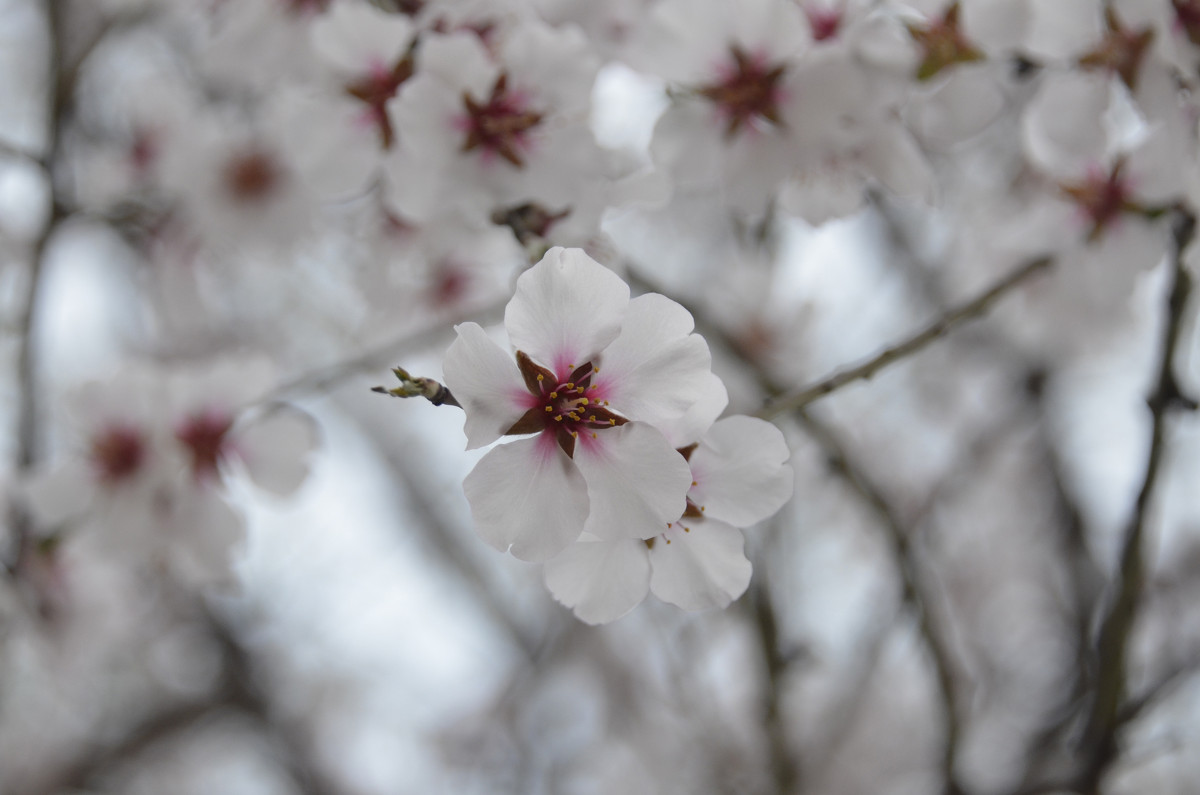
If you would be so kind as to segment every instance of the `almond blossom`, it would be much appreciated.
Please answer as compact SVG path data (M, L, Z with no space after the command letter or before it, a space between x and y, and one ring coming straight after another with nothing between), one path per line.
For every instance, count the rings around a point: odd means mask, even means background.
M445 381L465 410L468 449L482 447L510 434L526 437L494 448L476 466L463 483L479 533L485 541L524 560L543 561L555 556L584 532L601 539L651 538L684 511L691 476L686 463L657 426L674 423L706 425L710 421L694 408L725 400L724 388L710 370L711 360L706 342L693 332L693 319L683 307L659 294L648 294L630 300L628 285L579 249L555 248L518 279L516 293L505 312L505 327L516 357L505 352L477 323L462 323L444 362Z
M720 420L695 443L677 451L688 463L693 479L684 512L659 534L648 540L584 538L545 565L545 581L552 594L584 621L597 624L615 620L634 608L650 591L664 601L688 610L723 608L747 590L752 566L744 554L741 530L776 513L793 494L793 470L785 463L791 454L780 430L763 420L739 416Z

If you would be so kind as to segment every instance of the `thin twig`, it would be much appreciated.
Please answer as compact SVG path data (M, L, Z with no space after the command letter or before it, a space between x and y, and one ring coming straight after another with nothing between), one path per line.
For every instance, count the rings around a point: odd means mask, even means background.
M1196 403L1182 394L1174 374L1174 359L1183 326L1191 288L1191 279L1183 262L1183 252L1194 235L1196 219L1188 213L1180 212L1176 219L1170 286L1165 317L1157 383L1147 401L1151 414L1151 438L1143 476L1133 514L1124 534L1118 576L1117 591L1101 623L1096 646L1096 688L1084 735L1085 764L1080 776L1079 790L1093 793L1117 755L1116 734L1123 724L1121 707L1126 695L1126 657L1129 638L1136 618L1145 580L1144 539L1149 512L1165 450L1166 425L1170 411L1179 408L1195 408Z
M922 331L902 342L886 349L865 362L839 371L812 384L781 395L768 402L756 415L762 418L769 419L803 407L853 382L870 378L883 369L920 350L930 343L944 336L959 325L984 313L993 303L1032 276L1050 266L1053 260L1047 256L1028 262L1000 280L982 294L947 313Z

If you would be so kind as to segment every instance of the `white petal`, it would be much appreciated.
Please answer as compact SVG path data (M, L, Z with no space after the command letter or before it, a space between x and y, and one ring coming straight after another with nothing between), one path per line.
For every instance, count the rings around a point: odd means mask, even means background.
M705 385L701 388L700 398L692 406L685 415L675 420L660 423L656 426L672 446L678 449L691 444L699 439L713 424L728 405L728 393L722 381L716 374L709 372Z
M594 439L581 432L575 449L574 460L587 483L590 511L584 530L600 538L650 538L662 532L668 523L678 518L686 508L686 496L692 476L687 463L657 430L646 424L634 422L615 428L598 432Z
M466 416L464 428L468 441L467 449L475 449L495 441L516 422L531 405L532 396L528 391L513 356L501 349L477 323L469 322L455 326L458 337L447 351L443 366L446 385L464 410Z
M311 31L314 48L321 57L337 68L356 76L373 68L391 68L402 56L413 36L413 26L409 18L396 14L388 14L370 6L358 3L338 3L325 15L314 21Z
M592 381L598 386L597 397L611 402L613 408L630 418L655 425L673 421L685 415L713 386L711 379L711 356L706 342L698 335L691 333L695 324L689 312L675 301L658 294L646 294L631 301L619 336L604 351L599 364L600 372Z
M95 476L85 461L72 460L57 468L36 474L23 483L20 492L24 497L37 525L50 528L81 516L88 509L96 495Z
M568 547L559 555L545 564L544 573L546 585L556 600L575 611L577 617L590 624L606 623L623 616L643 600L649 588L650 568L647 549L643 541L633 539L582 540Z
M699 519L687 524L677 524L656 540L650 554L652 570L650 588L658 598L687 610L697 610L725 607L745 591L750 581L752 566L743 553L744 541L741 530L721 522L705 519Z
M569 373L570 365L582 365L617 337L629 300L629 288L618 276L595 261L581 250L556 247L549 250L540 262L521 275L517 282L515 295L506 308L505 325L512 345L564 377Z
M511 551L514 556L523 560L541 562L553 557L579 537L588 513L588 490L579 470L559 447L551 434L544 434L498 446L481 459L464 481L464 490L469 501L478 534L488 543L501 551Z
M244 523L242 517L214 491L201 488L187 490L177 495L171 519L171 537L168 541L172 564L178 574L190 584L196 586L227 585L233 581L232 564L232 549L244 536Z
M290 406L280 408L250 423L237 433L234 444L252 480L260 487L276 495L285 496L295 491L307 477L310 469L308 459L317 442L317 428L312 416Z
M688 495L696 505L704 508L706 515L742 528L774 514L792 495L794 481L792 469L784 463L790 455L785 439L777 427L763 420L741 416L735 416L718 421L701 440L700 444L690 457L691 472L696 484Z

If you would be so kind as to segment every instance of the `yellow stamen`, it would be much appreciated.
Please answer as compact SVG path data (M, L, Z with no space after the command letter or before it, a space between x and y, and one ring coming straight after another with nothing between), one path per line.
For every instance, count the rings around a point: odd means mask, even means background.
M558 415L554 417L555 421L557 421L561 422L563 418L562 415Z
M543 381L544 379L544 375L540 373L538 374L537 375L537 380L539 381Z
M591 436L593 439L597 438L597 435L594 431L593 433L592 431Z
M589 399L585 397L586 398L581 398L580 401L582 405L588 405L589 403Z
M556 391L552 391L549 396L552 400L558 397L558 395Z
M551 412L553 411L553 407L549 406L546 406L545 409L546 412ZM693 485L695 485L694 482Z

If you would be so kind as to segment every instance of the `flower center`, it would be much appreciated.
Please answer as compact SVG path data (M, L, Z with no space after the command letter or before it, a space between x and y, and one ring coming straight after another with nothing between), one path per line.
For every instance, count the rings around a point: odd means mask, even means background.
M176 437L191 453L193 475L199 480L218 477L218 465L228 451L226 436L232 424L232 417L222 412L208 411L190 416L176 432Z
M1127 181L1120 175L1125 163L1120 159L1114 166L1110 174L1098 171L1090 173L1083 182L1072 185L1060 185L1060 190L1076 203L1084 212L1092 225L1087 237L1088 242L1094 242L1103 236L1104 232L1113 225L1123 212L1138 212L1142 209L1131 200L1131 192Z
M726 137L732 137L744 126L760 120L778 125L782 124L778 105L780 94L777 84L784 74L786 67L781 65L769 68L764 58L750 55L734 44L731 48L733 63L722 81L699 88L698 93L716 104L727 119Z
M395 134L386 111L386 104L397 92L400 86L414 74L414 61L411 50L390 69L382 67L347 85L345 89L349 95L365 103L368 107L369 119L380 129L381 143L384 149L390 149L394 141Z
M1084 69L1107 70L1118 75L1131 90L1135 88L1143 57L1154 36L1153 27L1136 31L1125 28L1109 5L1105 10L1105 18L1108 30L1104 39L1091 51L1080 58L1079 63Z
M89 457L101 480L110 485L130 479L141 469L146 457L146 445L141 431L133 426L123 425L113 425L92 438Z
M814 41L825 41L836 36L842 23L842 13L840 9L806 6L805 11Z
M282 172L274 160L267 152L255 148L234 155L227 161L223 175L227 192L235 201L251 203L261 202L273 193L279 186L282 180Z
M523 97L508 91L506 73L502 73L497 79L487 100L479 102L464 91L462 99L468 113L463 125L467 135L460 151L468 152L478 148L486 153L497 154L517 168L523 168L522 150L529 148L528 131L537 126L543 118L543 114L527 109Z
M1200 0L1171 0L1176 16L1176 22L1193 44L1200 45Z
M942 19L934 21L924 27L909 25L909 31L914 40L923 49L923 58L918 67L917 78L922 81L931 78L943 69L955 64L977 61L984 57L983 53L967 41L959 27L959 5L956 1L948 7Z
M549 370L537 364L522 351L517 351L517 361L526 385L535 401L522 417L507 430L505 434L553 433L559 445L569 457L573 455L576 440L581 432L589 433L594 439L597 431L625 424L628 420L608 408L607 402L594 398L598 386L591 384L591 379L598 370L590 361L578 367L571 366L570 374L564 379L559 379Z

